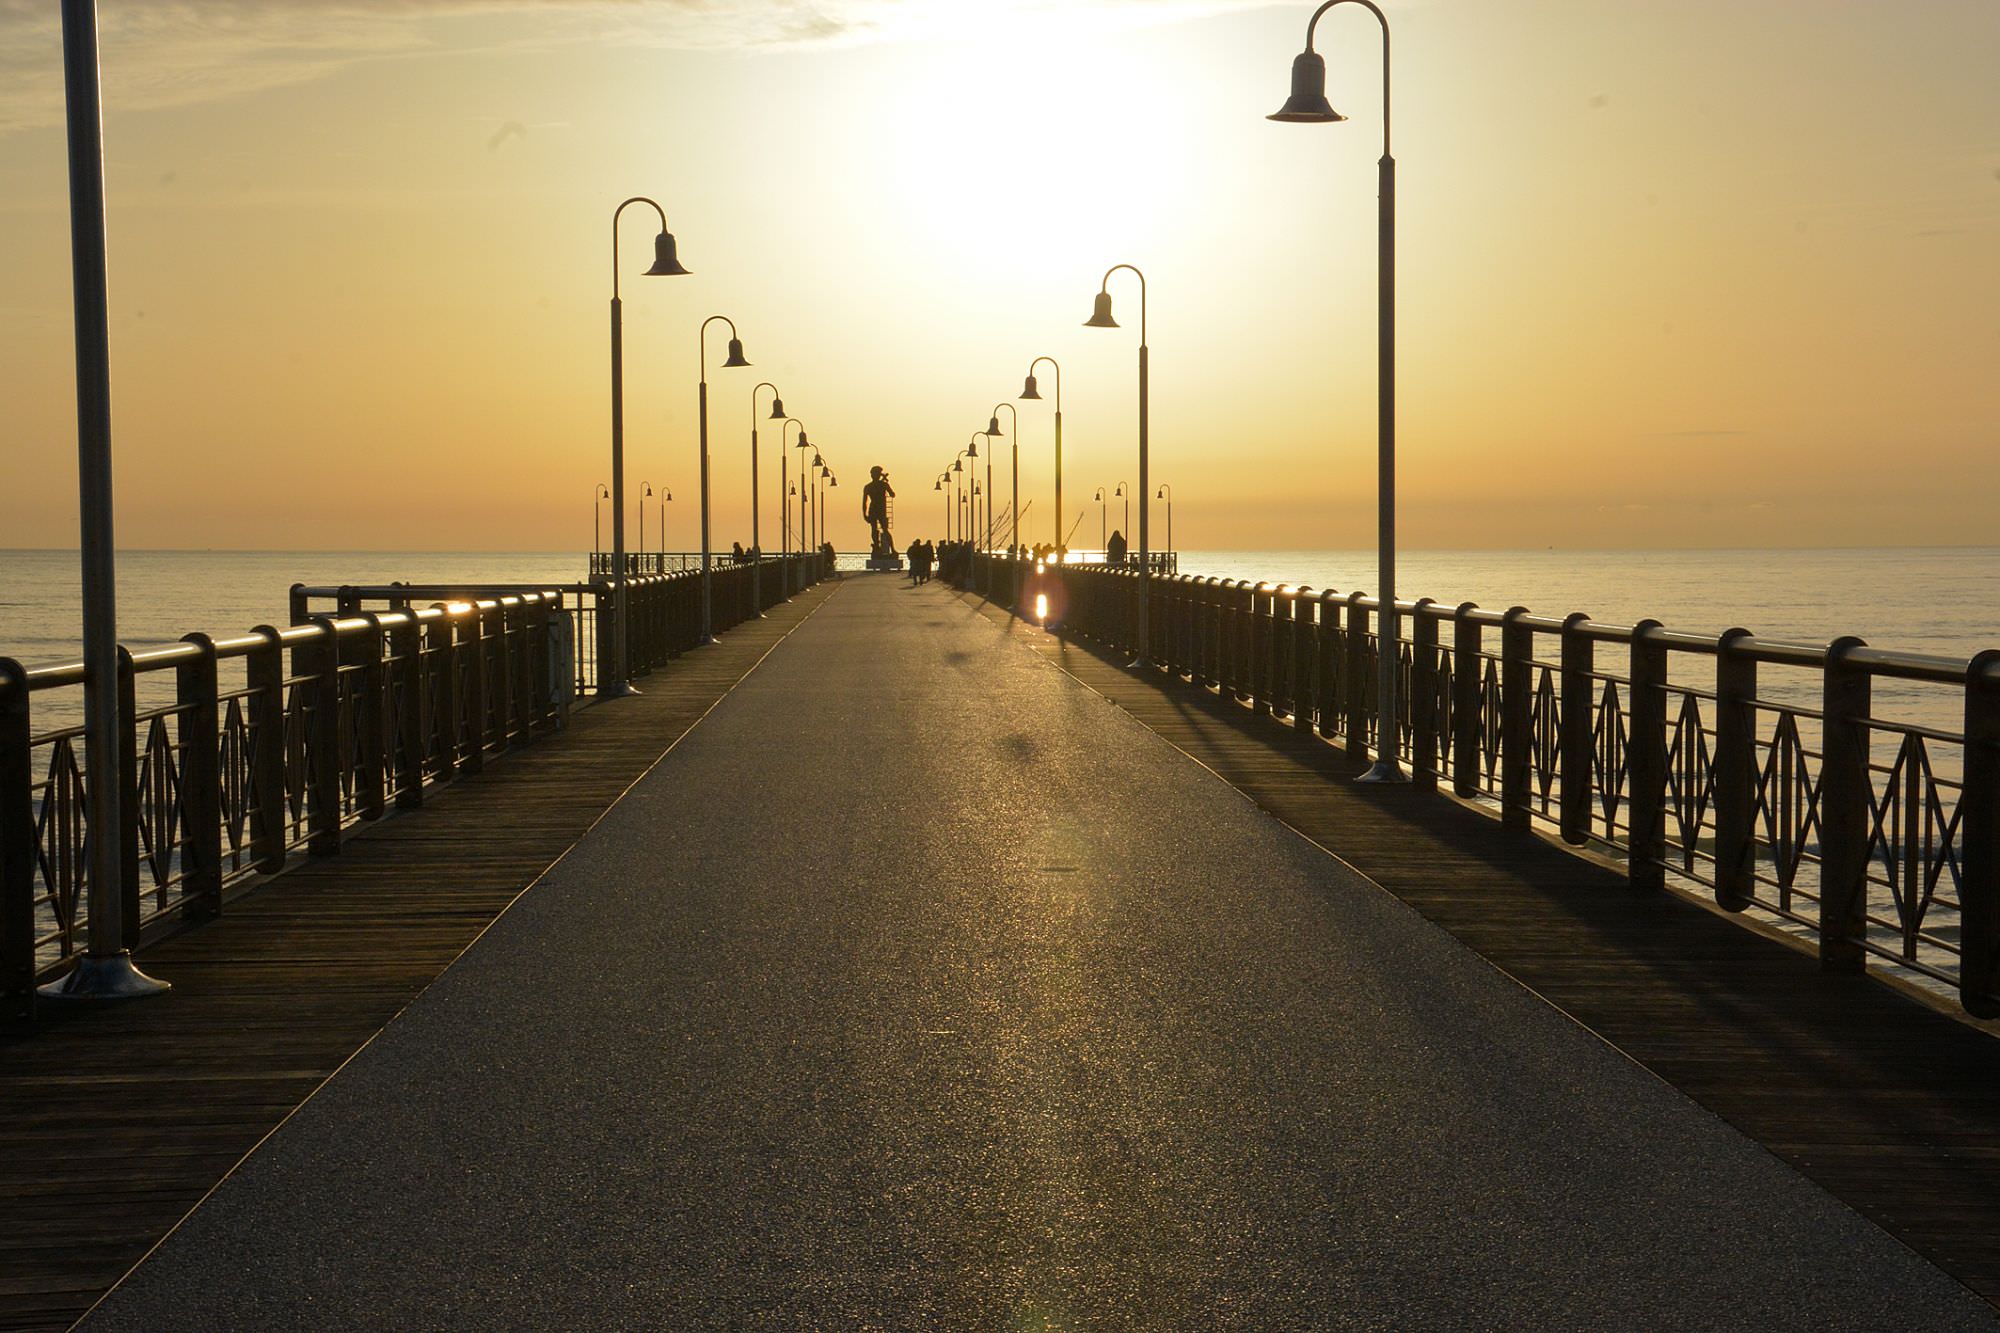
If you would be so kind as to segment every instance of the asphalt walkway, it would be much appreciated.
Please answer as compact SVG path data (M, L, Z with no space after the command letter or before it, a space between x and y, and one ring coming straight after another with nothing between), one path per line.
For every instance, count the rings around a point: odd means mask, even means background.
M1301 838L940 588L854 578L801 625L423 996L280 1129L99 1308L91 1328L1724 1328L1990 1328L1990 1309L1882 1232Z

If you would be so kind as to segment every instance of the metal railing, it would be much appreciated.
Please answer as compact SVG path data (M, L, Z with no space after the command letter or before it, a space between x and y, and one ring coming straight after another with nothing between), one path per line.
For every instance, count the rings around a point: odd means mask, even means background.
M2000 649L1963 660L1878 650L1849 637L1821 647L1763 640L1741 629L1710 636L1670 630L1653 621L1623 626L1420 600L1399 603L1397 752L1418 785L1486 806L1509 828L1544 830L1621 862L1634 888L1681 887L1809 938L1826 967L1859 972L1873 962L1955 990L1965 1011L1982 1019L2000 1014ZM1378 600L1356 593L1178 575L1153 581L1148 658L1167 675L1215 691L1300 732L1320 736L1366 762L1378 743L1375 674L1381 667ZM1134 655L1138 581L1133 572L1072 565L1022 568L1024 609L1045 606L1048 623ZM1004 603L1015 585L1013 561L990 559L971 584Z
M427 791L483 768L489 758L561 731L572 707L607 670L614 601L609 583L550 587L447 586L293 587L290 627L262 626L228 640L195 633L168 647L119 654L120 914L124 941L141 947L187 922L217 915L236 888L282 870L294 857L336 855L345 829L423 804ZM12 1013L32 1015L36 985L62 973L82 949L89 878L86 768L78 725L37 726L38 715L80 716L60 695L83 687L82 663L28 668L0 658L0 998ZM628 578L629 654L634 675L655 672L699 641L699 575ZM715 624L720 630L757 614L748 566L716 571ZM766 608L823 577L822 560L768 561L761 590Z

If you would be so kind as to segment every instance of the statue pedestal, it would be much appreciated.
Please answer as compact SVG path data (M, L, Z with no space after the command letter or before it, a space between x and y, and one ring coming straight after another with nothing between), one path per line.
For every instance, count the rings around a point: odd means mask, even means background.
M891 553L871 555L867 562L867 568L872 571L900 571L903 567L901 556Z

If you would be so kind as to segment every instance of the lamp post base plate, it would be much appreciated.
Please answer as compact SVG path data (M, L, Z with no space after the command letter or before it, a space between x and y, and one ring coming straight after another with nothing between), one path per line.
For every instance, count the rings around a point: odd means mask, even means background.
M42 1000L62 1002L104 1001L136 999L161 994L171 989L169 983L150 977L134 966L129 950L107 956L82 956L69 974L38 989Z
M1126 664L1126 670L1151 670L1154 664L1148 659L1142 656L1133 659Z
M628 681L619 681L600 687L597 692L598 699L611 699L637 696L641 692Z
M1384 759L1374 763L1362 774L1356 777L1355 781L1359 783L1384 784L1399 784L1406 783L1410 780L1397 762Z

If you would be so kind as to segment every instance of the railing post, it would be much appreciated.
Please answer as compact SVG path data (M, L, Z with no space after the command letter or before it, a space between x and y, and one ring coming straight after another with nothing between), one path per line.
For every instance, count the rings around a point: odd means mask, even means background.
M615 598L610 586L599 584L594 586L593 611L595 621L594 646L595 667L593 684L595 692L602 696L607 686L618 679L615 660Z
M517 620L515 599L503 596L496 599L491 613L497 632L495 657L497 661L497 680L490 682L498 706L495 710L499 725L498 744L502 750L512 748L518 719L515 647Z
M1715 896L1719 905L1732 912L1749 907L1754 890L1754 828L1757 778L1754 705L1757 686L1757 663L1738 646L1752 636L1747 629L1733 628L1719 636L1716 666L1716 710L1713 794L1715 817Z
M314 616L310 622L319 627L319 636L309 645L302 644L294 649L294 675L311 674L312 679L301 688L310 700L311 761L307 771L308 854L321 857L337 854L340 840L341 804L339 742L339 683L340 649L333 616ZM300 669L299 656L307 657L307 668Z
M1869 732L1866 721L1871 710L1872 680L1867 670L1852 663L1854 651L1865 646L1861 639L1849 636L1834 640L1827 649L1823 676L1821 769L1818 814L1821 860L1818 944L1823 969L1855 973L1864 969L1870 817ZM1967 734L1967 789L1961 796L1970 795L1972 744ZM1718 782L1721 775L1722 749L1718 743Z
M425 634L416 612L405 603L401 613L407 621L393 632L395 664L394 680L389 687L400 693L400 706L396 709L397 733L392 739L396 757L397 786L396 803L399 809L419 808L424 802L425 754L434 723L430 693L425 686Z
M486 607L475 601L464 619L461 647L467 662L465 701L467 746L461 760L462 766L469 774L483 771L488 739L489 702L488 650L486 640Z
M1319 604L1310 587L1300 586L1293 602L1293 664L1292 697L1294 730L1310 735L1314 726L1315 698L1313 676L1314 651L1316 640L1316 615Z
M141 915L139 818L141 810L138 788L139 750L135 673L130 651L121 646L118 650L118 698L120 719L117 781L120 785L120 838L122 941L127 949L138 947Z
M299 625L307 623L310 619L309 600L305 594L305 584L295 583L290 586L288 600L289 621L290 625Z
M31 715L31 698L24 669L13 659L0 659L0 995L8 1016L32 1020L36 1001L34 882L36 868Z
M1648 618L1635 625L1630 648L1630 717L1627 754L1628 885L1634 889L1657 890L1664 888L1667 772L1666 710L1668 677L1667 650L1657 637L1661 623Z
M204 633L186 634L183 641L198 647L201 656L176 668L177 737L179 745L184 915L209 918L221 913L222 867L222 833L218 667L213 639Z
M1340 732L1340 717L1340 596L1333 588L1321 591L1317 599L1317 648L1316 653L1317 729L1319 736L1330 740Z
M1577 612L1565 617L1560 638L1560 706L1558 742L1561 789L1559 796L1559 825L1562 839L1573 846L1586 845L1590 833L1593 790L1592 773L1594 751L1593 704L1594 642L1579 628L1590 620L1586 613Z
M431 736L437 736L435 770L441 781L451 782L458 770L462 714L458 694L458 671L457 624L448 608L439 606L439 617L425 631L429 650L427 668L429 676L436 681L434 708L423 749L428 750Z
M1267 716L1272 712L1272 695L1274 683L1277 589L1273 586L1260 582L1252 586L1250 596L1251 656L1250 687L1253 712Z
M1967 667L1966 691L1964 786L1960 796L1962 844L1960 999L1967 1012L1980 1020L2000 1017L2000 650L1989 650L1976 656Z
M359 614L369 629L351 640L347 653L359 670L352 698L359 715L355 723L358 734L354 799L357 812L363 819L378 820L386 811L386 719L385 694L387 683L383 666L383 635L379 614Z
M1421 598L1414 605L1410 618L1412 649L1412 665L1409 696L1409 709L1411 726L1412 782L1420 791L1436 790L1439 747L1437 694L1439 673L1438 622L1433 613L1434 599Z
M1501 698L1501 794L1503 827L1524 830L1531 826L1530 788L1531 784L1530 747L1532 743L1533 659L1534 630L1524 622L1530 611L1517 605L1505 613L1502 629Z
M1359 762L1368 762L1372 756L1368 732L1369 702L1368 675L1370 655L1367 639L1367 613L1361 604L1364 594L1357 590L1347 596L1344 607L1346 700L1344 714L1346 721L1346 755Z
M1453 791L1463 799L1477 795L1482 765L1483 703L1484 688L1483 627L1474 617L1477 604L1466 600L1454 611L1452 705Z
M286 861L286 765L285 728L286 696L284 653L278 629L265 624L252 631L265 640L245 656L247 722L251 734L250 779L253 794L250 824L251 857L256 872L267 875L279 873Z

